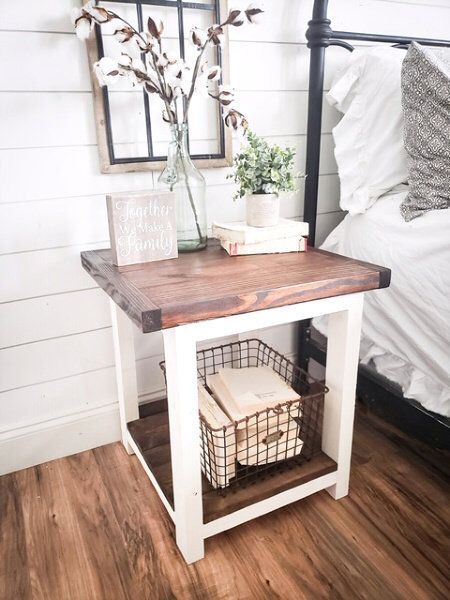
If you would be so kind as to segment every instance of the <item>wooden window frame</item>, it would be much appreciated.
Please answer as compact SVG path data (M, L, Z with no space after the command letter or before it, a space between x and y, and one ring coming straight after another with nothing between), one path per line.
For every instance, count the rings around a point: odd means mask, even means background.
M118 159L112 163L110 149L112 143L111 124L108 118L105 104L106 88L101 87L93 70L93 65L101 58L98 40L100 26L95 26L95 36L91 36L86 42L94 107L94 115L100 167L101 172L105 174L135 172L160 171L166 166L166 156L156 160L144 157L137 159ZM222 132L221 152L211 157L192 158L197 168L210 168L227 167L232 165L232 131L223 124L221 107L218 107L217 114ZM229 81L229 43L228 28L224 28L225 44L219 49L222 72L221 81L227 85ZM228 13L228 0L217 0L220 14L220 22L224 21ZM194 8L197 3L180 0L173 0L173 8ZM143 0L142 4L152 5L151 0L147 2ZM158 4L154 5L165 6L164 0ZM134 3L138 4L139 0Z

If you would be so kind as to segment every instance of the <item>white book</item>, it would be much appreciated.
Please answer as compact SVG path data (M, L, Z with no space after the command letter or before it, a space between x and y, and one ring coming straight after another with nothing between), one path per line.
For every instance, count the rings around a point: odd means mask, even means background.
M291 237L287 238L272 240L250 244L242 244L237 242L227 241L221 241L221 245L227 252L230 256L265 254L284 253L295 252L303 252L307 250L307 238L303 237Z
M286 238L308 236L309 230L308 223L288 219L280 218L277 225L268 227L254 227L247 225L245 221L239 222L223 223L213 222L212 235L222 241L230 241L242 244L253 244L270 240L274 240Z
M207 383L220 403L224 411L234 420L240 420L253 413L290 401L297 401L300 397L274 370L267 366L234 369L230 368L220 368L216 374L208 377Z
M215 400L208 392L203 385L198 384L199 410L202 418L200 425L202 438L201 449L201 460L202 470L204 474L214 488L223 488L228 486L230 479L236 475L236 439L235 430L229 418L221 409Z
M221 408L232 419L241 422L237 425L235 455L240 464L249 465L261 465L289 458L302 452L303 441L299 437L299 426L292 416L287 406L273 412L265 413L265 409L288 400L296 400L301 397L289 386L268 366L236 369L221 368L217 374L207 376L207 382ZM233 397L223 380L223 376L229 383L234 392L239 394L237 398ZM294 405L293 416L301 416L299 405ZM256 393L249 393L249 384ZM260 415L253 414L260 410Z
M198 384L199 412L212 429L221 429L233 424L228 416L222 411L217 403L208 392L202 384Z

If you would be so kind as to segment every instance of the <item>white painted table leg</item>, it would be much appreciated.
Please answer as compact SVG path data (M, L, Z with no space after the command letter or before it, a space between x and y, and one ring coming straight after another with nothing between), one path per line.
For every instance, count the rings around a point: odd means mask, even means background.
M135 355L133 333L133 325L129 318L111 299L110 301L116 372L122 441L128 453L133 455L133 451L128 442L128 434L127 423L139 418Z
M181 326L163 330L168 397L172 470L175 514L176 542L188 565L204 557L203 516L199 438L200 434L198 407L196 345L191 328Z
M353 296L348 310L329 315L326 375L326 384L329 388L329 393L325 395L325 400L322 447L323 451L338 463L338 472L337 483L327 490L333 498L338 499L348 495L354 416L356 384L359 354L363 300L363 293Z

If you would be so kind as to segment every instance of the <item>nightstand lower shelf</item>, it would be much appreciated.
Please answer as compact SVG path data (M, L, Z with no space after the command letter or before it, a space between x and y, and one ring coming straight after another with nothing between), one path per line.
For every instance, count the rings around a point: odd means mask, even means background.
M209 483L206 478L202 476L203 506L203 522L207 523L288 490L333 472L337 471L337 463L320 450L312 459L301 464L295 465L285 471L272 474L266 478L254 482L244 487L238 487L229 491L225 496L218 494ZM148 415L128 423L128 430L142 456L138 458L143 459L155 478L160 489L170 505L174 510L168 410L166 400L161 400L150 405L146 405L143 412Z

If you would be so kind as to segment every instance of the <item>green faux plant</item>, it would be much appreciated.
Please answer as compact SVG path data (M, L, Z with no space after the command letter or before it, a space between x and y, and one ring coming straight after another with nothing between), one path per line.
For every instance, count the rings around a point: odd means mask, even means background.
M247 131L247 143L235 157L233 163L235 168L234 173L227 176L239 184L239 188L234 197L235 199L246 195L257 194L268 194L295 191L295 179L293 173L293 167L295 152L291 147L282 148L278 145L271 146L263 139L252 132Z

